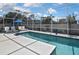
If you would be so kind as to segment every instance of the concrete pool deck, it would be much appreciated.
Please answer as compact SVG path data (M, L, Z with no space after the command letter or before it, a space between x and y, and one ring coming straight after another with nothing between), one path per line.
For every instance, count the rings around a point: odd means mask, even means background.
M29 38L25 37L20 35L16 36L13 34L9 33L7 34L1 33L0 36L0 55L49 55L55 50L56 46L52 45L42 42Z

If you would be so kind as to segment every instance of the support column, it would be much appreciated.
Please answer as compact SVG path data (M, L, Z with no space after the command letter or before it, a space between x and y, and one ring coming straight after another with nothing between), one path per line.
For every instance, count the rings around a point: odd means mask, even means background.
M41 22L42 18L41 17L40 24L40 32L41 30Z
M5 25L4 24L4 20L5 16L3 14L3 30Z
M50 15L51 19L51 33L54 31L52 30L53 28L52 16L53 15Z

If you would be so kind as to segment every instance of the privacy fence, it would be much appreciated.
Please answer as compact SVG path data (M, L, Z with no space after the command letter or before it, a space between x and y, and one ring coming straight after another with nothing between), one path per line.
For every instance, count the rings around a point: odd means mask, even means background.
M74 35L79 35L79 24L70 24L72 25L64 24L37 24L31 23L33 24L28 24L27 27L28 29L33 30L40 31L49 32L53 33L51 32L56 33L69 34Z

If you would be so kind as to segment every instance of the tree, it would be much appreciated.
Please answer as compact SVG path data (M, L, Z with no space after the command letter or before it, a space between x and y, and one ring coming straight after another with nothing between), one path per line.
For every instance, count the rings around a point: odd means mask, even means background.
M5 17L6 18L14 18L17 13L15 12L10 12L6 14Z
M45 17L43 17L42 23L45 24L50 24L51 22L51 17L49 16Z
M12 24L13 22L13 20L20 19L24 21L24 22L27 20L26 16L21 14L21 13L14 12L10 12L6 14L4 19L5 21L5 23Z
M73 24L77 24L76 17L74 14L72 15L67 16L67 21L69 30L69 34L71 34L71 25Z
M67 16L67 20L69 24L77 24L76 17L76 15L72 14L74 15L71 15Z

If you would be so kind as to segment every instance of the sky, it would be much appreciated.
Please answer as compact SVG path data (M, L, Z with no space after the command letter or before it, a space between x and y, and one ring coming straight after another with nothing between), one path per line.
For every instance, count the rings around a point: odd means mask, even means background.
M75 4L69 3L71 4L63 3L0 3L0 16L4 16L2 15L5 14L10 11L17 9L18 10L22 10L20 11L25 12L23 11L33 13L40 16L47 16L51 14L52 15L58 17L62 17L66 16L70 14L74 14L73 13L77 15L77 20L79 17L79 4L75 3L77 4L73 3Z

